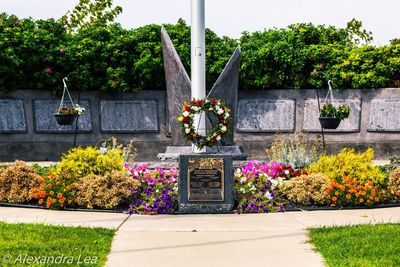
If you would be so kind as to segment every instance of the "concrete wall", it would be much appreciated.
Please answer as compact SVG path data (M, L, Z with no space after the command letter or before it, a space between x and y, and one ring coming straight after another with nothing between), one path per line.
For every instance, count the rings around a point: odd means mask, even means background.
M87 108L87 114L78 121L77 145L94 145L103 139L114 136L121 142L134 141L138 151L138 161L155 160L158 153L163 152L172 141L167 132L168 127L167 122L166 96L164 91L148 91L137 93L111 94L97 92L71 92L74 100L81 99L80 103ZM59 99L48 91L32 90L21 90L10 94L0 94L0 161L11 161L16 159L31 160L58 160L61 154L74 145L74 127L58 127L52 116ZM287 134L294 131L301 131L312 137L321 134L318 122L318 110L315 90L273 90L269 91L239 91L237 130L235 134L235 143L242 146L251 158L265 159L265 148L271 144L275 132L281 131ZM344 102L350 105L352 109L350 118L342 122L338 130L324 132L329 152L335 152L346 146L351 146L361 150L371 146L375 149L379 158L387 158L394 155L400 156L400 89L387 88L372 90L345 90L333 92L339 104ZM327 91L320 91L321 103Z

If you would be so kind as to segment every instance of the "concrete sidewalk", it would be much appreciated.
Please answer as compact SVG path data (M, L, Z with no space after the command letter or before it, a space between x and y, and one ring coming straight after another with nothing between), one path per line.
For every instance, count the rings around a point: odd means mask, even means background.
M124 224L118 232L114 240L111 252L109 256L107 266L130 266L139 267L172 266L176 267L185 266L249 266L324 266L321 256L313 251L308 241L306 228L311 226L361 224L385 222L400 222L400 208L388 208L385 209L330 211L296 212L265 214L237 215L175 215L153 216L131 216Z
M31 222L95 227L119 228L113 242L111 252L108 258L107 266L154 267L163 266L188 266L192 267L203 266L211 267L218 266L244 266L248 267L261 266L324 266L321 256L313 251L311 246L308 242L306 227L391 222L400 223L400 208L329 211L295 212L264 214L238 215L170 215L148 216L129 216L122 214L91 212L72 212L0 207L0 221L13 222Z

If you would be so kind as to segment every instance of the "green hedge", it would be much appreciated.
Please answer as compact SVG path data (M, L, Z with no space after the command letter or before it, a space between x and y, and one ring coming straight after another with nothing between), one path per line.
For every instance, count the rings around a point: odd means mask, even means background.
M75 33L67 33L60 20L45 20L19 19L15 16L2 13L0 17L0 91L10 91L18 89L49 89L55 91L62 90L62 77L75 70L78 74L70 77L70 89L75 90L129 91L152 90L163 90L165 86L160 31L160 25L149 25L135 29L124 29L119 24L82 30ZM332 79L336 88L361 88L400 87L400 45L398 40L393 40L391 44L379 47L352 45L350 35L345 29L307 24L294 24L285 29L271 29L266 31L250 33L245 32L239 40L218 36L210 30L206 30L207 50L207 82L209 89L218 77L237 45L242 46L242 63L240 85L241 89L318 88L325 88L327 78ZM183 20L174 25L166 25L167 30L189 74L190 72L190 29Z

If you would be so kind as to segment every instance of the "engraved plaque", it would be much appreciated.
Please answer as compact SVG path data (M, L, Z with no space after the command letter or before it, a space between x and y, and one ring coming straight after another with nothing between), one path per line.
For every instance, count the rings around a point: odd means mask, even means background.
M241 132L274 132L278 131L289 132L294 131L295 127L295 100L290 99L284 100L270 100L263 98L258 98L254 99L243 99L239 100L238 109L237 130Z
M16 100L0 99L0 133L13 133L26 132L27 128L25 116L24 105L22 100Z
M100 102L101 128L102 132L156 132L159 130L157 101L153 100L127 101L115 101L103 100Z
M224 158L198 157L193 157L188 159L188 184L188 201L224 201Z
M368 131L375 132L400 132L400 99L373 99L371 102L370 110L369 114Z

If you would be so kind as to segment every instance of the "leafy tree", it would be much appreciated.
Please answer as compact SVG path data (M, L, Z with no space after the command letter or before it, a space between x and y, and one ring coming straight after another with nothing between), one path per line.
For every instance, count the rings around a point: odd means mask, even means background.
M117 16L122 12L122 7L119 6L113 7L113 0L79 0L79 2L72 11L68 11L61 19L63 24L68 31L72 32L81 29L86 29L92 27L104 27L109 23L114 21Z

